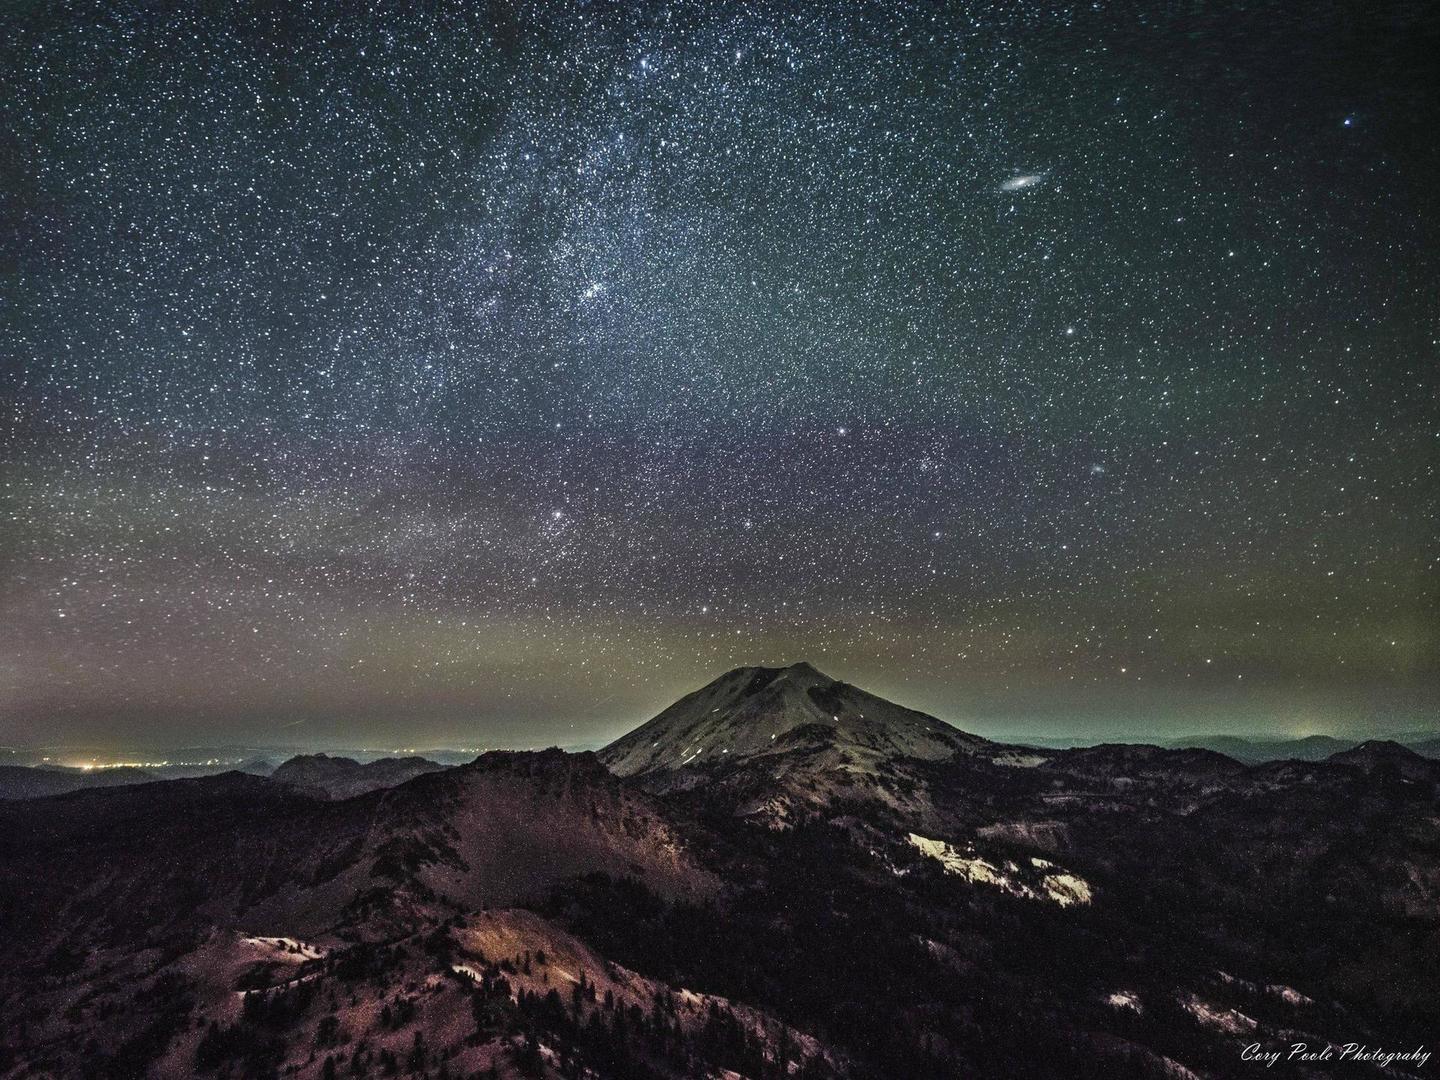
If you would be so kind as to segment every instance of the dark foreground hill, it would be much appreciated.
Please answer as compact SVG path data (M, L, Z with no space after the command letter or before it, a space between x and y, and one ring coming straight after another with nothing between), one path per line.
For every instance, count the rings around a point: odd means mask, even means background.
M1403 1052L1433 1036L1440 914L1440 765L1380 744L1326 762L1273 762L1251 768L1212 752L1121 745L1048 752L995 745L802 667L732 671L597 755L496 754L343 800L240 774L70 794L0 807L0 1074L61 1076L345 1076L675 1078L1235 1077L1268 1074L1241 1059L1244 1048L1357 1043ZM1336 1060L1295 1076L1425 1076L1417 1063Z

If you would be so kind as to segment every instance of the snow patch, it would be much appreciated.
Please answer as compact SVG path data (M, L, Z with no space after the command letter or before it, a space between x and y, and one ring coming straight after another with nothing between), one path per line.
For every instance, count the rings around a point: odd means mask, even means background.
M947 842L910 833L908 839L921 853L940 862L947 873L961 876L974 883L1005 884L1008 880L997 866L981 858L963 853Z
M1276 996L1288 1004L1297 1007L1314 1005L1313 999L1286 985L1272 984L1265 987L1266 991Z
M1127 1009L1137 1013L1142 1013L1143 1009L1137 994L1127 990L1117 990L1107 995L1104 1000L1106 1004L1115 1009Z
M992 763L1001 766L1021 768L1034 768L1044 764L1050 759L1046 756L1038 754L1001 754L992 757Z
M907 841L924 855L940 862L946 873L962 877L971 883L989 885L1018 897L1052 902L1062 907L1091 904L1093 891L1085 880L1044 859L1032 858L1030 871L1024 871L1013 862L1006 861L1004 868L978 855L971 844L962 850L947 842L909 832Z
M1244 1034L1254 1031L1257 1026L1256 1021L1240 1012L1210 1003L1193 994L1185 994L1180 999L1181 1005L1204 1026L1232 1035Z
M1092 894L1089 884L1078 876L1067 872L1048 861L1038 858L1032 858L1031 863L1035 868L1046 872L1041 883L1049 898L1061 906L1083 905L1091 903Z
M241 939L242 943L270 950L294 955L307 960L319 959L326 955L325 951L313 945L288 937L271 937L249 936Z

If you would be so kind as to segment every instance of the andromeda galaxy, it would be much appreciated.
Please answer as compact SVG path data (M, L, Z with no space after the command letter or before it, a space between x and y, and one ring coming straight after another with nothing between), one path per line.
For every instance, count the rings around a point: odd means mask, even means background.
M1014 175L1000 184L1000 190L1006 192L1020 191L1037 186L1045 180L1045 174L1028 173Z

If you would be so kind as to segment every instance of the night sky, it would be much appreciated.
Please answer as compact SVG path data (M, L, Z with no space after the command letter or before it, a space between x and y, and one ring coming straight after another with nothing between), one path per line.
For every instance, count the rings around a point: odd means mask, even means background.
M616 734L729 666L802 660L981 733L1393 732L1435 726L1440 695L1440 82L1440 20L1428 4L1100 4L423 4L7 4L0 39L0 742L130 745L181 740L400 746L582 744Z

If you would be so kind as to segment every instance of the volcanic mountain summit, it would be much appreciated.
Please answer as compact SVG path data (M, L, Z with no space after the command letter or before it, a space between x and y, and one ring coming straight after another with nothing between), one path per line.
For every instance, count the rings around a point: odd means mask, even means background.
M933 717L898 705L830 677L804 662L785 667L743 667L730 671L670 706L645 724L600 751L599 758L617 775L636 778L652 792L703 791L710 805L728 805L740 816L761 818L775 824L792 820L803 807L813 812L839 798L857 798L927 816L928 802L916 771L919 766L1006 750Z
M963 732L934 717L898 705L827 676L806 662L780 668L746 667L736 668L679 700L645 724L600 751L600 758L614 772L623 776L678 770L693 765L727 764L794 751L830 748L845 753L853 764L863 765L896 758L947 760L959 753L972 753L987 745L986 740Z

